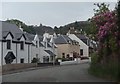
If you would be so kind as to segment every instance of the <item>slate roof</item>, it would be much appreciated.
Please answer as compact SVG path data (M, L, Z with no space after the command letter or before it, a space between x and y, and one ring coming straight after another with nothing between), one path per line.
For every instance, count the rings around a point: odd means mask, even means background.
M0 24L2 24L2 31L9 31L14 34L17 33L23 33L19 28L18 30L18 26L14 24L9 23L2 21L0 21Z
M29 41L29 40L25 34L24 33L24 32L19 29L17 25L3 21L0 21L0 23L2 26L1 25L2 29L2 38L3 40L5 36L6 38L6 35L10 32L11 32L14 38L12 39L16 41L18 41L21 37L23 35L28 43Z
M32 40L33 42L35 35L29 33L25 33L25 34L31 42Z
M52 51L48 50L43 50L46 52L51 56L56 56Z
M77 37L82 40L83 39L88 39L87 36L80 34L76 34Z
M56 40L54 40L56 44L67 44L66 40L64 39L62 35L61 35L56 38L54 39Z
M76 34L76 36L80 39L87 45L89 45L89 41L88 43L89 39L87 36L80 34Z
M39 44L40 47L45 47L40 41Z
M61 35L56 38L55 39L55 43L58 44L68 44L68 43L73 41L66 35Z
M5 39L9 33L14 37L13 34L8 31L3 31L2 34L2 38Z
M47 43L47 47L53 47L48 43Z

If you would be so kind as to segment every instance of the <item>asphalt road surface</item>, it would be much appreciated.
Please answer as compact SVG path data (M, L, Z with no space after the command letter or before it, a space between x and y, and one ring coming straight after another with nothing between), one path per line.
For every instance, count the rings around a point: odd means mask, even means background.
M17 73L11 74L3 75L3 77L2 81L5 82L109 82L109 81L99 78L97 78L93 76L88 74L88 71L89 63L82 63L84 64L70 65L58 66L52 67L40 68L35 70L25 71Z

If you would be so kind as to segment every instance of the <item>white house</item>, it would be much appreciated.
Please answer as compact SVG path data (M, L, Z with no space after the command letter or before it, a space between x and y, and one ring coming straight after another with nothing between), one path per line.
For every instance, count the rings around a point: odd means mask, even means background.
M1 65L15 63L30 63L31 58L30 60L31 55L30 50L31 44L32 44L22 30L21 30L14 24L12 24L5 22L0 21L0 24L2 24L2 36L0 40L1 47L0 48L1 52L0 50L1 61Z
M54 39L54 35L50 35L49 33L44 33L43 37L43 41L41 43L45 46L45 50L43 50L49 54L49 56L44 56L45 61L47 59L49 59L50 62L54 62L56 60L54 59L58 57L56 57L57 55L57 46L55 44Z
M56 46L54 49L55 44L53 42L55 41L51 41L52 39L51 35L50 37L48 33L46 37L46 35L41 36L36 34L37 35L31 35L33 34L26 33L26 34L32 43L33 43L31 48L31 52L32 56L31 59L35 58L39 59L39 62L44 63L49 62L53 62L53 55L56 56L57 54L56 48L57 48ZM54 50L55 48L55 52Z
M1 34L0 41L0 58L1 56L0 62L0 66L3 65L7 64L20 63L31 63L34 57L35 58L39 59L39 62L54 62L55 58L57 55L57 47L54 42L54 35L49 35L49 33L46 33L42 36L36 34L36 35L31 34L23 32L22 28L17 28L19 27L14 24L9 23L1 21L0 20L0 24L2 24L2 26L0 28L0 36Z

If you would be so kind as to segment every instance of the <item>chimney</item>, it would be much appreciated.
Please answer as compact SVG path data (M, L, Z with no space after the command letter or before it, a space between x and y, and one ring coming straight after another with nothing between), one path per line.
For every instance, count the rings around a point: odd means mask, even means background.
M22 29L20 24L19 23L19 28L23 33L23 27Z

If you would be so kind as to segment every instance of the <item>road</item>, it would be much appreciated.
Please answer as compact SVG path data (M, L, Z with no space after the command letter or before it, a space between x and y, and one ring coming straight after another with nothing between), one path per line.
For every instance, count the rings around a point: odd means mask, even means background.
M11 74L3 75L3 82L108 82L108 81L98 78L95 77L88 74L88 70L87 72L89 65L89 63L82 63L84 64L71 65L57 66L53 67L41 68L34 70L27 71Z

